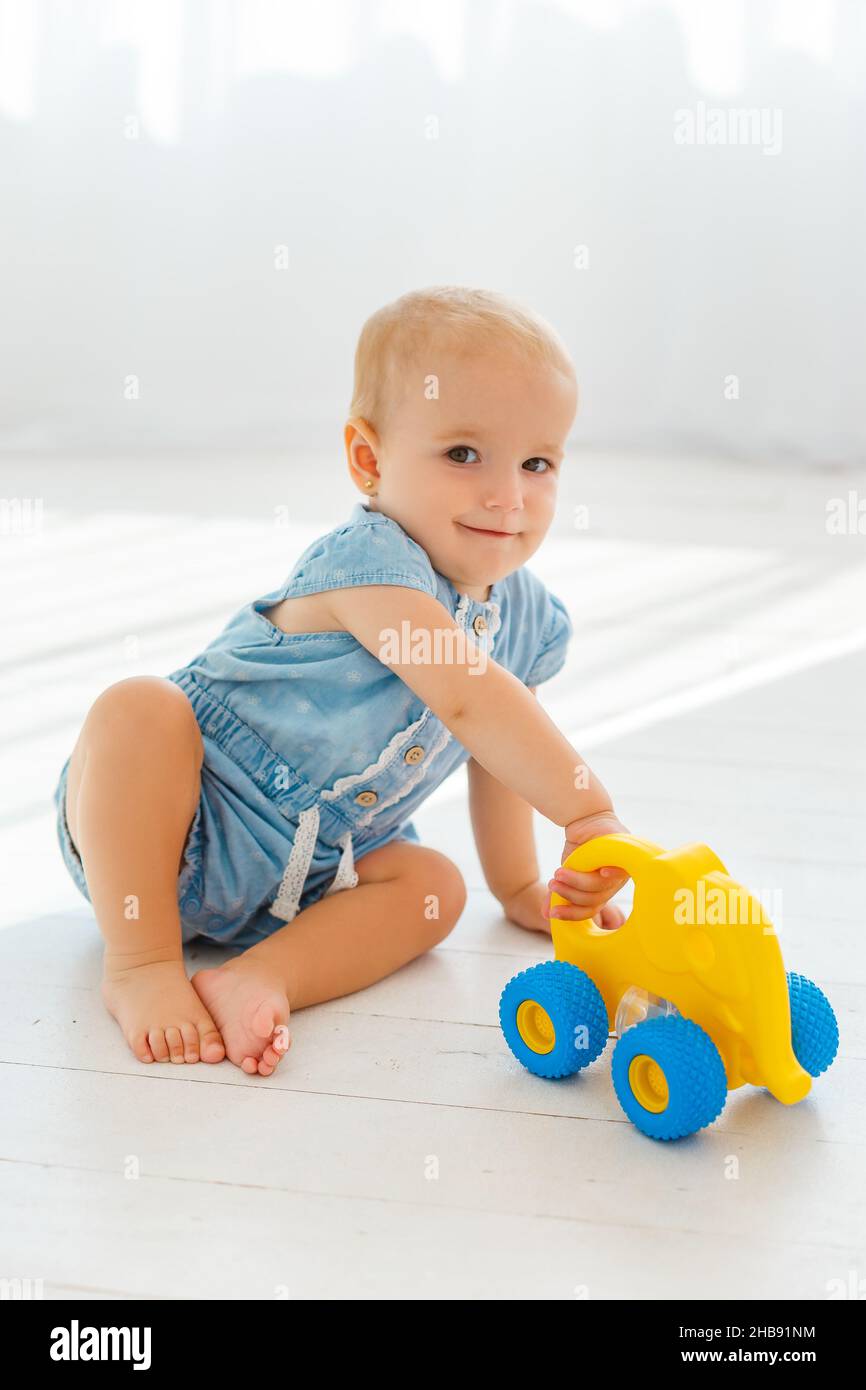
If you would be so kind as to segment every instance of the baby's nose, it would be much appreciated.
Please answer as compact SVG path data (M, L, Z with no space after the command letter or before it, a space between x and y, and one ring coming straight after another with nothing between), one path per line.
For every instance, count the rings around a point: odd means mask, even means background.
M522 509L523 501L520 483L516 480L502 480L494 485L490 485L482 498L482 505L490 515L492 528L496 529L497 521L502 523L508 513Z

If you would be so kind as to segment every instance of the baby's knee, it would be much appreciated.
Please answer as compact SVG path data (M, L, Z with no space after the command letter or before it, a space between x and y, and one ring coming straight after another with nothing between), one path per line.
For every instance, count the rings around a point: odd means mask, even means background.
M188 698L178 686L164 677L148 675L137 675L116 682L99 695L89 710L83 731L85 739L89 741L107 737L113 740L126 737L139 744L155 739L162 745L188 744L201 754L202 748L200 730Z
M448 935L459 919L466 904L467 890L461 871L447 856L435 850L424 848L424 863L419 870L418 883L423 892L423 910L425 921L430 922L430 933L434 943Z

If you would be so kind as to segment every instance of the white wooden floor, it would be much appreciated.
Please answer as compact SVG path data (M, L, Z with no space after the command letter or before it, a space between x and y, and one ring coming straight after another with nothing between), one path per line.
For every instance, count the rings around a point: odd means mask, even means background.
M293 1051L271 1079L251 1079L233 1067L138 1065L99 1002L100 939L88 907L67 878L55 840L50 792L88 704L107 683L140 670L164 673L192 655L240 603L279 584L302 546L347 514L353 494L326 501L336 460L94 465L4 462L4 494L43 497L42 530L0 537L3 586L0 979L0 1278L42 1279L45 1296L188 1298L822 1298L865 1277L863 1172L866 1155L866 953L864 949L864 537L827 535L825 503L865 483L848 475L795 476L700 460L587 458L565 478L558 524L533 566L570 603L577 629L569 667L543 691L548 710L589 757L633 832L670 846L705 839L740 880L773 900L787 966L812 976L831 997L841 1024L840 1056L804 1102L792 1109L749 1087L732 1094L720 1119L700 1136L665 1146L642 1137L625 1119L611 1091L608 1051L584 1076L554 1083L531 1077L512 1059L497 1027L498 994L512 974L551 952L544 940L504 922L486 891L471 844L462 774L440 789L416 821L423 838L455 856L472 891L461 924L435 952L366 992L295 1015ZM538 821L543 874L559 863L560 832ZM589 504L589 529L571 526L577 504ZM220 953L192 947L191 969ZM274 524L275 509L287 503L291 524Z

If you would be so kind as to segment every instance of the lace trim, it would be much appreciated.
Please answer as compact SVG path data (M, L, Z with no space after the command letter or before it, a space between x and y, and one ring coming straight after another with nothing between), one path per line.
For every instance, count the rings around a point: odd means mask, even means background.
M352 832L348 830L341 839L342 852L336 874L334 879L326 891L326 895L356 886L359 878L358 873L354 868Z
M271 914L289 923L296 916L318 836L319 820L318 805L301 812L291 852L275 898L270 908ZM374 762L360 772L338 778L332 787L320 792L320 801L334 801L358 784L368 781L389 766L403 746L414 737L429 718L430 711L426 710L421 717L405 728L396 732ZM378 803L357 820L356 829L366 828L379 813L404 798L425 776L434 758L451 739L451 732L445 726L430 747L428 757L397 789L391 796ZM352 832L348 830L341 838L342 853L334 878L325 895L356 886L359 880L354 864ZM484 635L487 651L492 654L495 637L501 626L500 605L494 601L478 601L489 613L488 626ZM463 594L453 615L457 624L465 629L469 613L470 596Z
M287 922L292 921L297 913L318 836L319 822L319 807L315 806L300 813L298 826L289 859L285 868L277 894L269 910L271 914ZM326 891L325 895L357 886L359 879L354 863L352 832L348 830L341 838L342 853L334 879Z
M494 639L502 624L500 603L489 600L487 601L478 601L480 606L489 610L488 626L485 633L487 654L492 654L494 646ZM465 629L469 613L470 599L468 595L462 595L455 611L454 618L458 625ZM477 634L471 639L477 643Z
M300 812L298 825L291 852L282 877L277 894L269 910L271 914L287 922L292 921L296 914L318 835L319 811L317 805Z
M465 594L460 597L459 602L455 610L454 615L455 622L461 627L465 627L470 600L469 594Z
M356 829L366 828L372 821L377 814L399 801L409 793L425 775L435 756L451 740L451 733L444 725L439 735L430 746L429 754L422 765L416 768L412 775L406 779L392 795L378 803L357 820Z
M425 711L423 715L409 726L396 732L374 762L359 773L346 775L337 779L332 788L324 790L319 794L322 800L330 801L338 798L345 792L362 782L368 781L388 766L402 746L412 738L429 717L429 712Z
M500 605L497 602L493 601L486 605L490 610L490 617L487 631L488 643L487 649L489 654L493 652L494 640L502 624Z

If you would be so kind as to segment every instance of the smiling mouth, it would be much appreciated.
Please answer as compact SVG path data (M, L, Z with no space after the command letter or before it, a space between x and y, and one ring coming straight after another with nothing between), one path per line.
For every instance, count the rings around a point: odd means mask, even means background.
M477 534L492 536L503 538L517 535L518 533L481 528L467 525L468 524L457 522L465 529L467 529Z

